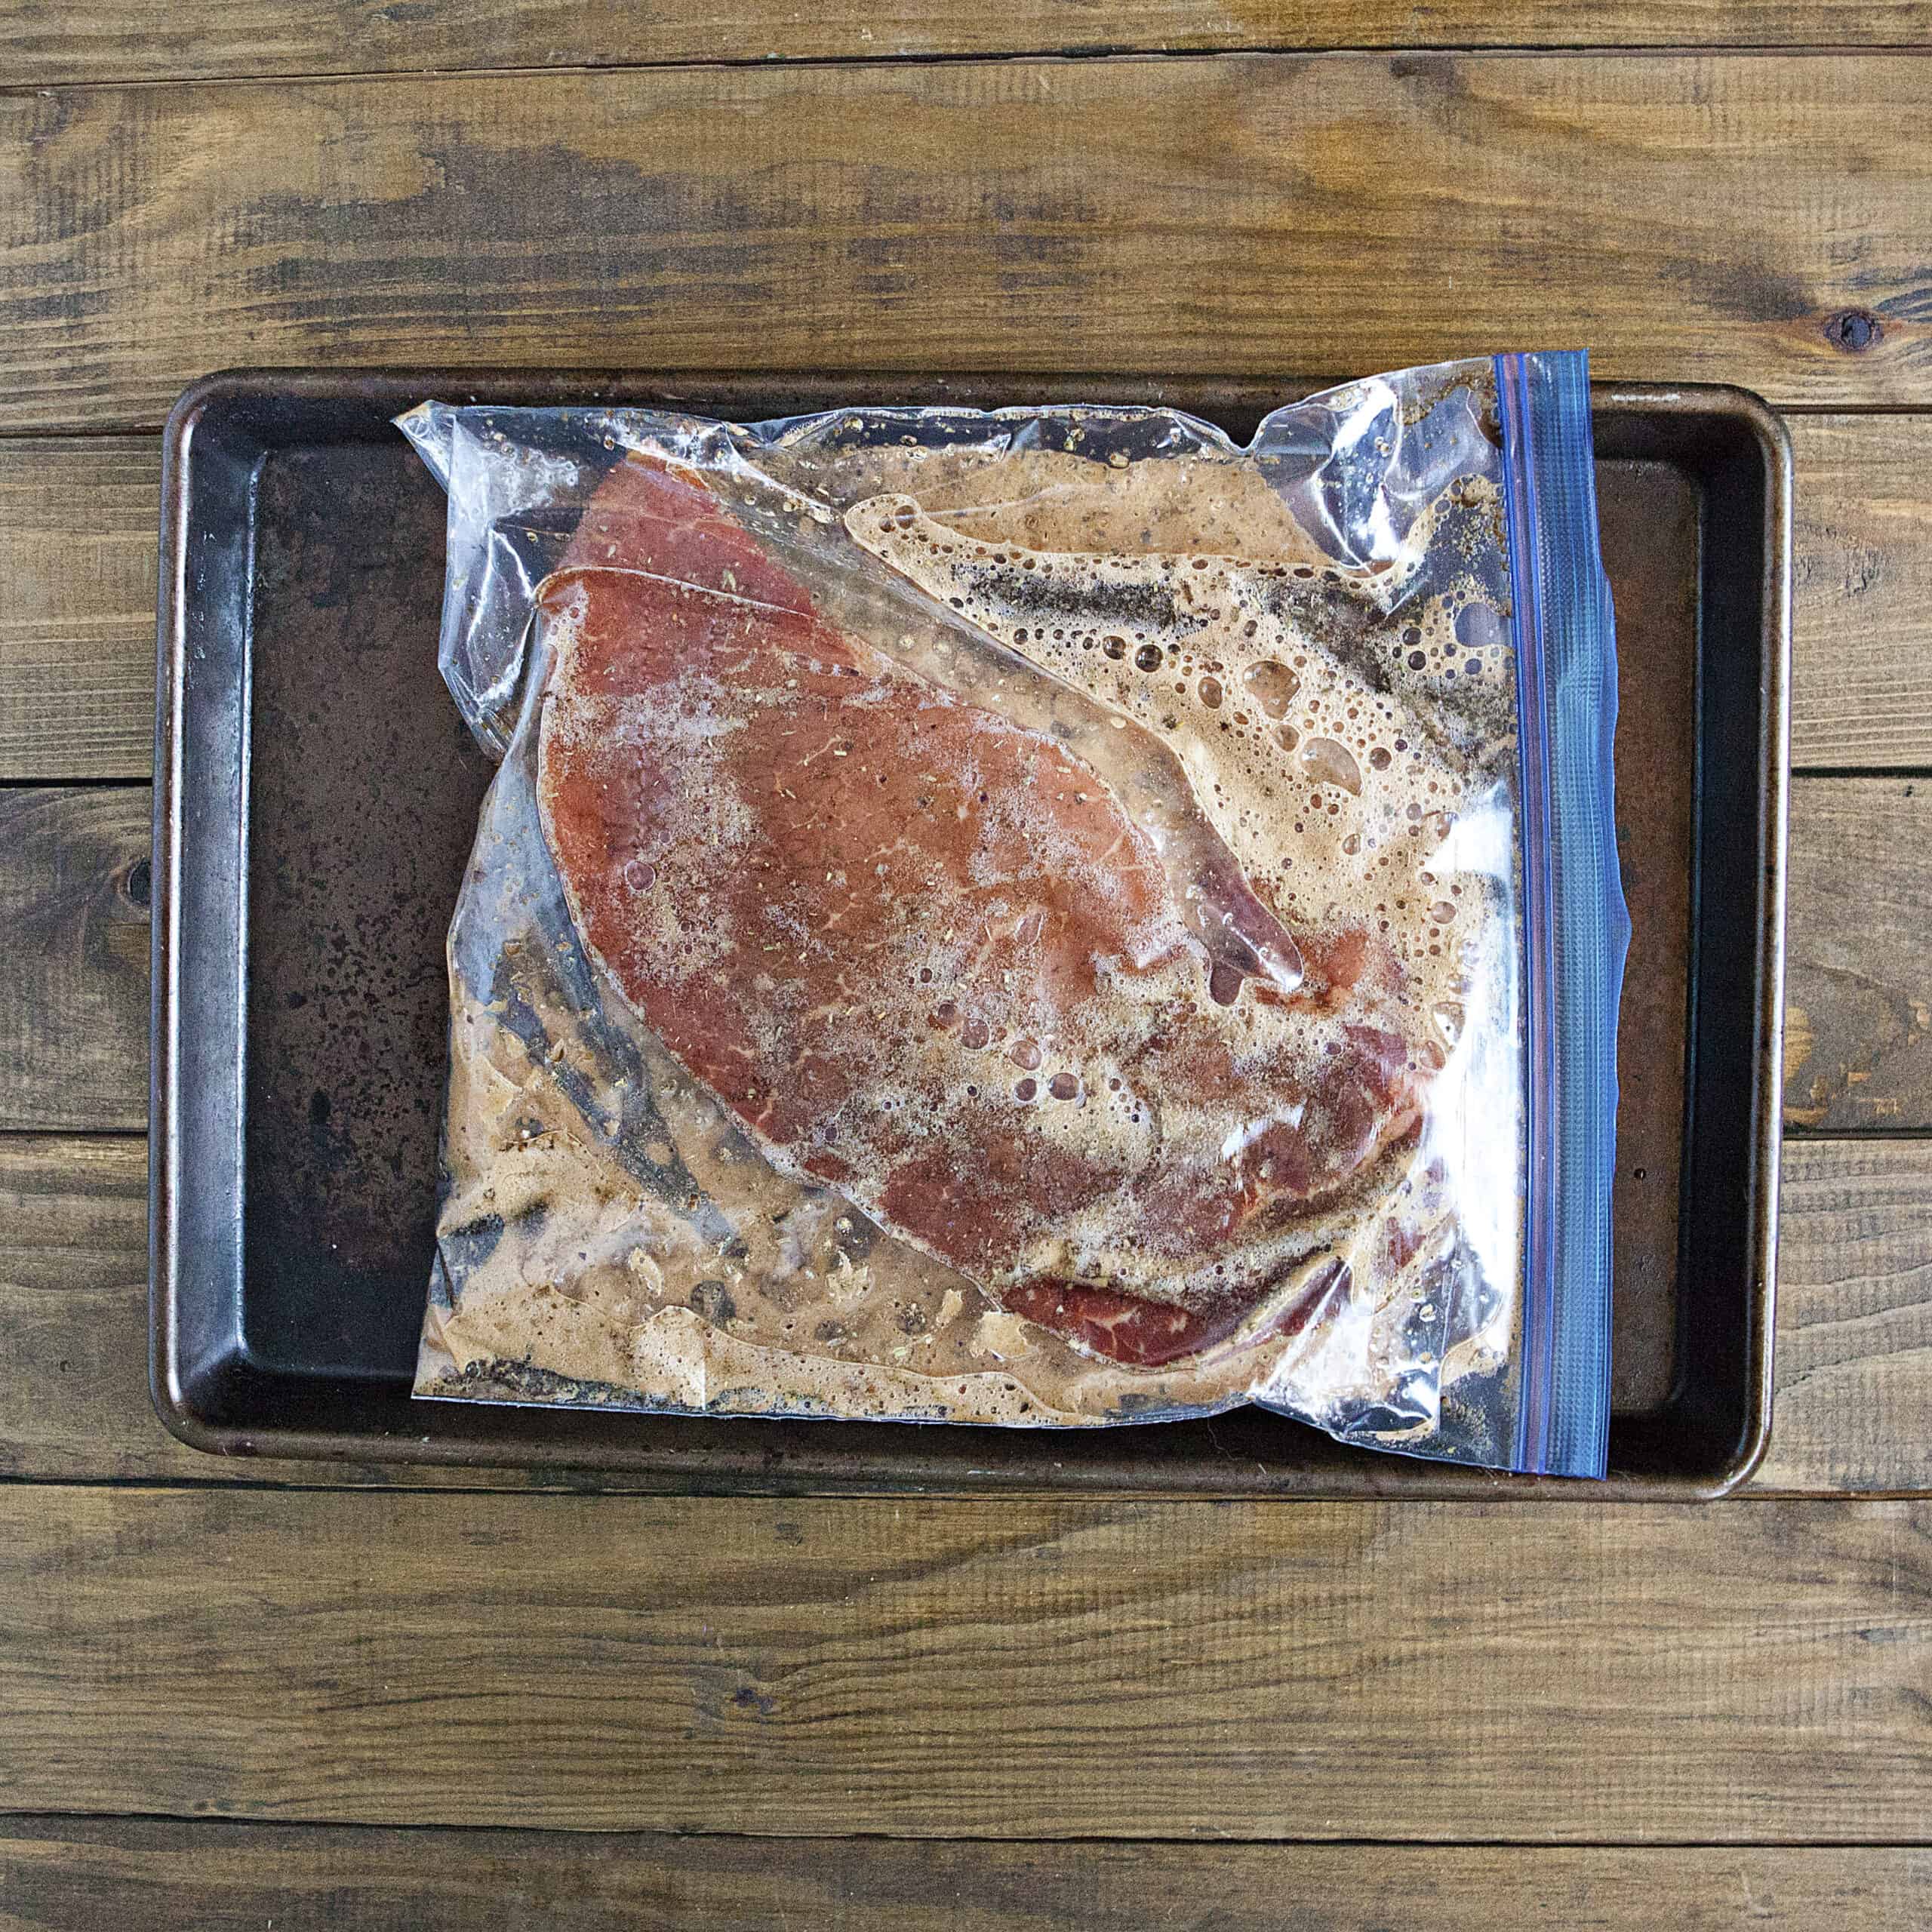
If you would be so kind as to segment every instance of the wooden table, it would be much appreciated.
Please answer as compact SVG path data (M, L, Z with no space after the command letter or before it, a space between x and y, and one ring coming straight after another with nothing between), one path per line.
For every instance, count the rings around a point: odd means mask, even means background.
M1496 1926L1552 1914L1604 1925L1923 1925L1932 1921L1932 78L1925 0L1611 0L1586 12L1551 0L1149 0L794 6L786 0L409 0L407 3L0 0L0 1926ZM186 381L222 365L464 364L1348 373L1512 345L1584 343L1608 377L1743 383L1788 411L1798 457L1798 538L1787 1154L1774 1448L1746 1497L1713 1508L678 1500L497 1474L214 1462L166 1436L144 1382L146 895L158 424Z

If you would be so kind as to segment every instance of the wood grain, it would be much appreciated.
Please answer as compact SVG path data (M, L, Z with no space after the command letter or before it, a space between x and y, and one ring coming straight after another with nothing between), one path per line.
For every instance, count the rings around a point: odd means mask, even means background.
M1793 765L1874 769L1932 768L1932 417L1794 416L1787 422L1795 454L1794 608L1792 752Z
M143 1479L510 1489L650 1487L623 1475L254 1460L232 1464L191 1451L165 1433L149 1407L146 1386L146 1141L136 1137L0 1137L0 1472L70 1481ZM1784 1159L1776 1411L1770 1454L1751 1485L1759 1494L1815 1494L1932 1491L1932 1143L1902 1140L1794 1141Z
M190 1454L164 1433L146 1399L147 1144L143 1137L0 1135L0 1473L106 1478L153 1473L188 1464Z
M1932 145L1921 139L1927 66L1915 55L1603 57L1367 55L657 70L378 80L49 90L0 96L0 195L17 239L0 257L0 429L152 426L189 378L225 363L348 365L423 359L503 366L1094 368L1347 374L1529 341L1589 344L1607 376L1739 381L1783 401L1863 405L1932 401L1924 232L1932 206ZM1881 323L1863 350L1840 347L1826 325L1851 308Z
M146 1126L149 1021L149 864L152 843L149 792L135 788L0 789L0 928L8 940L8 971L0 979L0 1129L140 1129Z
M152 764L155 549L158 512L159 441L151 437L0 440L0 780L146 777ZM1932 415L1795 416L1789 424L1796 454L1795 610L1792 756L1795 766L1881 768L1932 766Z
M161 440L149 436L0 439L0 781L145 779L152 773Z
M1918 0L1614 0L1583 18L1558 0L1450 0L1422 8L1403 0L1121 0L1106 6L1020 0L971 10L927 0L873 8L850 1L802 9L780 0L672 0L645 10L614 0L420 0L375 7L345 0L292 8L276 0L193 0L159 14L143 0L112 0L78 9L48 0L0 0L0 68L19 86L108 81L707 62L1139 50L1228 51L1275 48L1491 46L1878 46L1921 44L1932 29L1932 11Z
M977 1843L460 1830L410 1831L140 1820L17 1820L0 1832L0 1932L88 1932L118 1918L155 1932L260 1932L263 1924L327 1924L333 1932L589 1932L648 1925L687 1932L765 1932L786 1926L892 1932L1376 1932L1399 1924L1459 1932L1550 1921L1624 1932L1668 1924L1681 1932L1857 1926L1862 1932L1909 1932L1932 1910L1932 1857L1921 1849L1742 1847L1722 1857L1687 1848Z
M928 1503L11 1485L0 1493L0 1787L19 1810L229 1814L264 1819L911 1836L1512 1838L1519 1841L1918 1842L1932 1798L1923 1660L1932 1644L1932 1503L1776 1502L1592 1510L1497 1505L1048 1506L1010 1499Z
M24 440L0 444L0 780L146 777L152 768L159 447L153 438Z
M1865 1140L1787 1143L1782 1178L1775 1419L1770 1454L1755 1480L1758 1489L1874 1491L1932 1487L1932 1142Z
M1932 1128L1932 782L1909 779L1815 780L1794 785L1792 816L1784 1114L1788 1128L1835 1131L1899 1131Z

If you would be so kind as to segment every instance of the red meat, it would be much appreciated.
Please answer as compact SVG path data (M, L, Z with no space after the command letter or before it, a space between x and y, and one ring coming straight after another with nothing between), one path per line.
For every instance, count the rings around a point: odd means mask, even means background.
M1284 1327L1336 1271L1294 1251L1296 1218L1339 1193L1416 1123L1421 1078L1399 1030L1343 1019L1319 953L1294 995L1256 978L1230 991L1152 841L1096 772L1054 738L925 679L817 609L801 582L690 472L632 459L603 488L541 601L560 641L539 745L541 815L580 933L622 995L681 1063L737 1116L781 1168L833 1186L886 1227L969 1275L1001 1303L1112 1359L1152 1365L1211 1346L1297 1278L1302 1298L1269 1319ZM1352 946L1344 984L1358 1014L1364 975L1395 987L1399 968Z

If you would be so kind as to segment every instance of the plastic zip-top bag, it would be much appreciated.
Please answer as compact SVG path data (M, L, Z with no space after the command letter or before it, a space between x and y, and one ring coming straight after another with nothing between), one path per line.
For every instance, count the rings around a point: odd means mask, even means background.
M1598 548L1586 363L1566 353L1460 362L1357 382L1271 414L1244 449L1205 423L1158 408L863 408L747 426L648 410L418 407L401 423L449 493L442 670L472 730L499 761L449 937L451 1066L438 1244L416 1387L423 1396L684 1411L1048 1426L1159 1421L1255 1402L1364 1446L1505 1469L1592 1476L1605 1467L1616 1020L1626 928L1612 835L1614 644Z

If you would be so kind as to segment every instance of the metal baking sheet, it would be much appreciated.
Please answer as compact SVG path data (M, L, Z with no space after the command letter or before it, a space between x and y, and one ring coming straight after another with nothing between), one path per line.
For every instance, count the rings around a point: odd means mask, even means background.
M620 401L746 420L874 401L993 405L1081 399L1170 403L1247 437L1260 414L1314 384L1119 378L683 376L673 380L428 371L336 374L241 371L208 378L181 398L165 437L155 796L152 1327L153 1394L162 1419L184 1441L215 1452L606 1470L666 1490L903 1492L999 1489L1171 1495L1712 1497L1740 1482L1762 1454L1769 1427L1777 1149L1789 612L1789 451L1776 417L1741 391L1598 386L1594 401L1603 547L1617 601L1622 709L1617 740L1619 840L1634 931L1621 1023L1611 1478L1606 1485L1504 1476L1346 1448L1288 1420L1251 1408L1199 1422L1074 1432L692 1418L412 1401L409 1392L430 1258L448 1020L442 942L488 774L437 675L445 499L388 420L423 396L550 405Z

